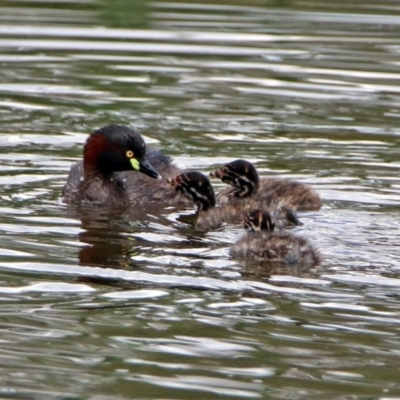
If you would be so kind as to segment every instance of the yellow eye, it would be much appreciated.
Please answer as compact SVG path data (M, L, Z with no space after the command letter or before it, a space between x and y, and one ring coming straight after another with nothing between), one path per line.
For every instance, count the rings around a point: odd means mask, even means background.
M129 158L133 158L134 156L134 155L133 151L129 150L126 152L126 156Z

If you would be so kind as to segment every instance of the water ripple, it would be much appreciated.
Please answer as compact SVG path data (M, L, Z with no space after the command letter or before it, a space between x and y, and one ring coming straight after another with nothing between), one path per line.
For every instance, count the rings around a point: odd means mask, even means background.
M399 40L397 32L399 6L388 0L351 4L308 1L271 7L254 2L245 5L160 2L136 4L68 0L56 2L16 2L1 8L0 44L1 80L0 122L1 201L0 242L1 351L2 397L40 399L80 398L124 400L139 392L143 398L229 397L318 399L349 398L398 398L397 388L398 330L398 293L400 264L398 204L400 200L399 170ZM238 262L229 258L229 248L243 233L239 226L227 225L210 232L196 232L188 219L194 207L183 210L159 207L121 212L63 205L60 194L71 164L81 157L83 145L90 131L110 123L122 123L141 130L149 147L159 148L173 157L177 165L206 172L240 157L254 161L261 176L287 177L315 186L325 202L319 211L298 213L304 225L292 231L311 240L324 256L323 264L313 269ZM213 182L218 191L226 184Z

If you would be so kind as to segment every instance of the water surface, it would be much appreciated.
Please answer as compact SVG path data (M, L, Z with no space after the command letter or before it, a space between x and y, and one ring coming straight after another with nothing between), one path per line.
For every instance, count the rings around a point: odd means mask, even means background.
M20 399L217 399L223 398L320 399L394 399L400 397L398 384L400 256L399 210L400 190L398 179L400 152L399 128L399 5L390 1L353 3L303 2L198 3L81 1L77 2L7 2L0 7L0 138L1 184L0 251L1 345L0 356L1 397ZM149 146L160 148L180 165L206 172L238 157L253 160L262 175L290 177L315 186L325 201L319 212L300 213L304 225L294 230L310 239L322 252L325 262L316 268L274 268L230 261L229 248L242 231L232 225L208 233L197 232L180 218L182 210L163 208L143 210L141 220L129 213L117 214L103 209L66 207L59 197L71 164L80 158L83 144L90 131L114 122L139 128Z

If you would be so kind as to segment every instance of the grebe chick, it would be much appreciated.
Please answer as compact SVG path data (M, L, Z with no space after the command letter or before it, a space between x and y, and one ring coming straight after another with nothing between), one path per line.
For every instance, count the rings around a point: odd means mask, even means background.
M249 232L242 237L231 247L230 252L231 257L235 259L252 260L265 260L273 262L279 262L288 265L300 264L309 267L315 266L321 263L321 256L318 250L312 246L308 240L289 231L281 230L275 231L275 222L270 213L257 210L252 210L245 218L243 222L244 226Z
M201 173L197 172L188 172L179 175L167 181L174 187L176 191L181 193L197 206L196 216L197 218L195 228L202 230L208 230L217 228L223 223L240 223L246 215L244 209L240 204L231 203L215 208L216 202L214 191L209 179ZM275 210L277 217L283 225L297 225L301 224L294 212L288 208L283 207Z
M244 204L250 201L252 202L252 207L263 208L274 204L276 205L283 204L295 210L303 211L320 209L322 205L322 201L319 195L311 186L291 179L281 178L259 178L256 168L252 163L246 160L239 159L225 165L210 173L210 177L220 178L223 182L233 186L224 190L217 195L217 202L223 204L228 203L236 199L241 199Z
M94 131L87 139L83 151L83 159L72 165L67 181L62 191L62 195L64 203L75 203L88 202L102 205L115 206L126 206L130 204L146 203L187 204L186 199L175 192L167 182L168 178L178 174L182 171L173 165L170 159L157 150L146 152L146 146L142 136L137 131L121 125L109 125Z

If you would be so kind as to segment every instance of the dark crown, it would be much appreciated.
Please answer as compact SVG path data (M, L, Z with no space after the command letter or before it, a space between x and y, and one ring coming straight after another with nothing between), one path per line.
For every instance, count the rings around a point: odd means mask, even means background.
M227 164L223 167L213 173L212 172L212 176L220 177L223 182L228 184L238 189L235 193L236 197L244 198L252 195L257 192L259 185L259 179L257 171L253 164L245 160L239 159Z
M246 216L243 222L244 227L249 230L253 232L260 231L268 231L272 232L275 228L275 222L272 216L269 212L265 211L257 210L251 210Z
M138 132L125 126L119 125L109 125L94 131L88 138L84 147L84 163L85 173L95 172L96 171L106 175L110 174L115 171L120 171L132 169L125 153L130 150L136 159L141 160L145 158L146 152L146 146L143 138Z
M209 180L206 176L198 172L188 172L177 176L175 179L171 179L170 182L175 188L175 190L179 191L184 194L187 198L195 203L198 207L198 211L205 211L210 208L214 207L216 203L215 199L215 195L213 189Z

